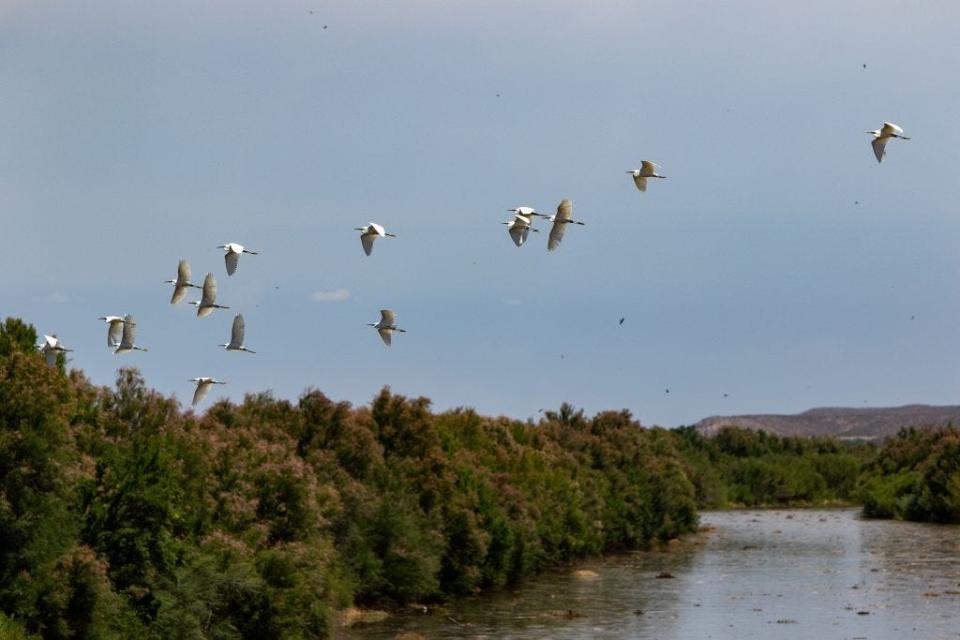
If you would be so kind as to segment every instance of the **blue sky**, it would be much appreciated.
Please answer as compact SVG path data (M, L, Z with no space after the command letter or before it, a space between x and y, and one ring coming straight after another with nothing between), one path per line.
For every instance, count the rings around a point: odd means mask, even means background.
M194 375L227 379L230 398L267 389L293 400L307 387L363 404L385 384L404 394L429 396L439 409L460 406L523 418L566 400L589 411L628 408L645 424L678 425L713 414L799 411L815 405L955 404L960 383L957 280L960 275L956 111L960 98L959 6L951 2L665 3L623 2L292 2L38 3L7 0L0 5L0 247L0 313L22 317L76 349L73 362L98 383L111 384L119 364L138 366L152 386L188 401ZM190 259L196 280L213 271L223 303L245 314L250 355L224 352L232 311L197 320L191 306L170 307L168 284L180 257ZM520 203L550 211L566 196L587 226L571 228L558 252L547 254L545 232L517 250L499 223ZM147 354L111 355L98 315L134 313ZM874 160L866 132L889 120L899 123L914 140L892 142L882 166ZM408 331L387 350L368 326L386 306ZM667 176L641 195L624 172L645 159L657 161ZM364 256L353 228L372 219L398 235ZM260 251L228 279L218 245L230 240Z

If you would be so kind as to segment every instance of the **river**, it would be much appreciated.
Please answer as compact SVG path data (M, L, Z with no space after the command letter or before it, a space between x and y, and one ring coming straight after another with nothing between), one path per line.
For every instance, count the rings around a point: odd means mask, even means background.
M514 587L452 602L428 613L405 613L382 622L349 629L345 636L357 640L392 640L405 632L431 639L543 639L646 638L687 640L696 638L869 639L960 639L960 527L860 519L858 509L830 510L748 510L701 513L701 525L708 530L665 551L622 554L582 562L574 568L543 573ZM656 578L665 572L673 578Z

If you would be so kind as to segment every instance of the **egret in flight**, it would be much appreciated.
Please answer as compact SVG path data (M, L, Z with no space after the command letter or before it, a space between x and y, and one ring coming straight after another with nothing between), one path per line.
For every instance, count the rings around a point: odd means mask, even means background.
M396 318L396 314L390 310L384 309L380 311L381 315L380 321L376 323L368 323L368 325L377 329L379 334L385 345L391 346L391 334L394 332L407 332L397 327L395 323Z
M554 251L560 244L568 224L573 224L584 225L585 223L571 219L573 207L572 202L568 199L563 199L558 206L556 214L547 219L553 223L550 233L548 243L548 251Z
M361 242L364 251L367 256L371 255L375 239L379 237L391 237L395 238L396 234L386 233L384 227L374 222L369 222L368 225L354 229L361 232Z
M255 352L243 346L245 333L245 323L242 314L237 314L233 320L231 336L230 342L225 344L220 345L228 351L242 351L250 353L255 353Z
M55 367L59 353L71 352L72 350L63 346L56 334L50 335L45 334L43 342L37 345L37 348L45 357L46 362L49 367Z
M521 206L513 208L506 210L514 213L518 215L524 216L532 221L534 217L538 217L536 216L547 218L547 215L536 212L534 208L526 206Z
M884 122L882 128L877 130L870 131L866 132L875 136L871 143L878 162L881 162L885 154L885 146L890 138L899 138L907 141L911 138L903 136L903 129L896 124L888 122Z
M538 232L538 230L532 227L532 218L519 214L515 214L514 219L501 223L507 226L508 233L516 246L519 247L523 245L527 239L528 235L530 231Z
M626 172L632 175L637 189L642 192L646 191L648 178L666 178L666 176L660 175L656 172L660 167L656 164L647 160L642 160L640 168L628 171Z
M196 388L193 397L191 406L195 406L204 400L212 386L216 384L226 385L226 382L217 380L211 377L202 376L190 379L190 381L196 383Z
M192 301L188 303L197 307L197 317L204 317L212 313L214 309L229 309L229 307L216 304L217 286L214 277L212 273L208 273L205 278L202 290L202 297L200 301Z
M136 328L136 324L133 317L128 314L123 318L122 327L122 337L113 354L119 354L131 351L147 351L149 350L135 345Z
M124 317L110 315L99 317L99 319L104 320L108 326L107 343L108 347L113 348L117 347L121 341L121 335L123 327L126 321Z
M228 276L232 276L236 272L241 254L257 255L258 252L247 249L244 246L237 243L227 243L216 248L225 249L225 259L226 269Z
M191 269L189 263L184 259L180 259L178 266L178 275L176 279L167 280L164 282L174 284L174 291L170 301L171 304L175 304L183 300L187 293L187 289L191 287L196 288L201 288L190 282L191 274Z

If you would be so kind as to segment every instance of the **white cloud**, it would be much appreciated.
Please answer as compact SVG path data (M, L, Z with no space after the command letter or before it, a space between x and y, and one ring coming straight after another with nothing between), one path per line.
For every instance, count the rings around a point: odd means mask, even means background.
M41 299L43 302L55 304L63 304L68 302L68 298L60 291L55 291Z
M351 294L349 290L341 288L329 291L317 291L311 294L311 299L316 302L340 302L348 300L351 296Z

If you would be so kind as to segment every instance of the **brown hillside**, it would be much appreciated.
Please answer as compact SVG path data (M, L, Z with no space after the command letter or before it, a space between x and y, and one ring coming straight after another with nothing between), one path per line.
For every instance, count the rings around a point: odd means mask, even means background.
M707 436L713 435L726 426L734 426L784 435L816 436L829 435L844 439L862 439L866 440L881 439L894 435L903 427L929 425L960 424L960 406L907 405L902 407L880 408L817 408L793 415L765 415L715 416L706 418L695 425L698 431Z

